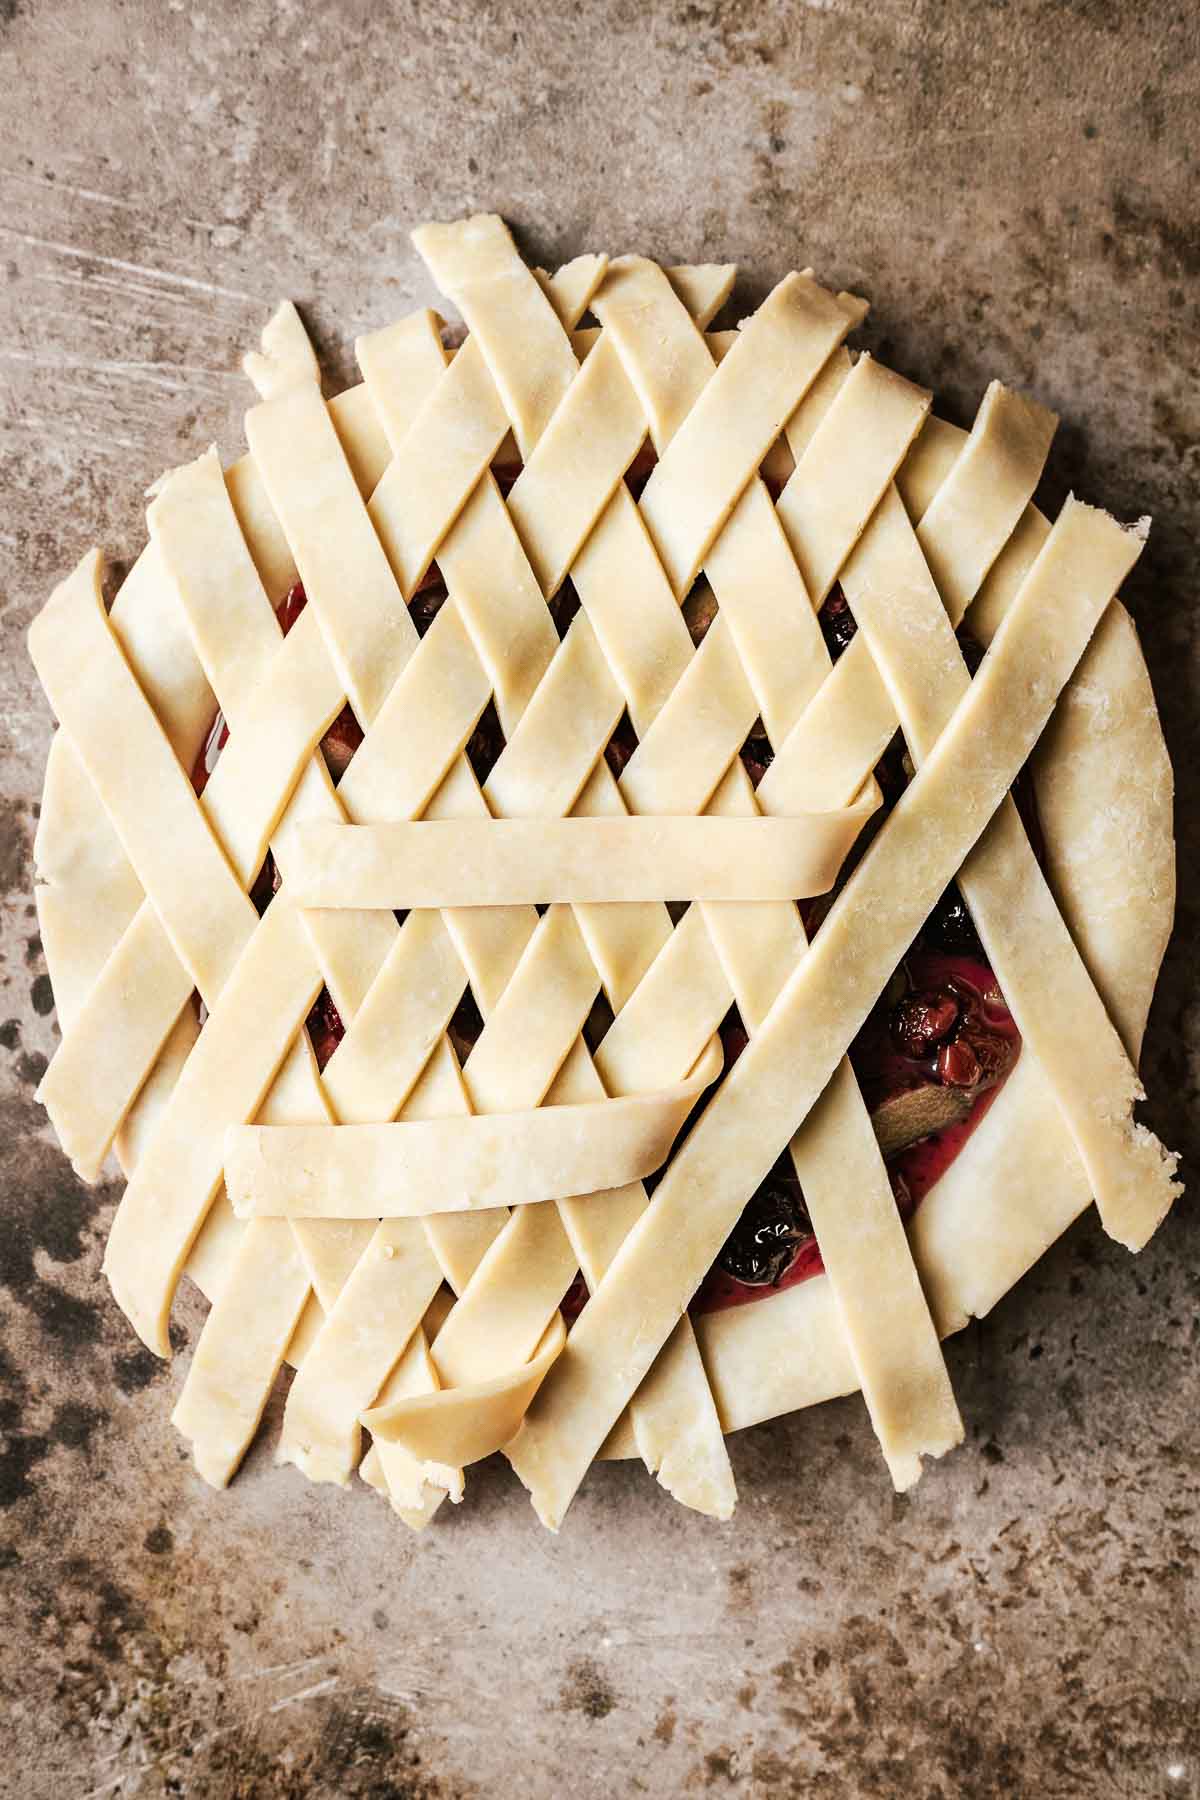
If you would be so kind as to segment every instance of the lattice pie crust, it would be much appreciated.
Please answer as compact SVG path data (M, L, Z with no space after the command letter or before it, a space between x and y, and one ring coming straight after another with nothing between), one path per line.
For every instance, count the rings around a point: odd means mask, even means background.
M1133 1117L1136 1058L1174 904L1170 771L1137 638L1115 595L1146 535L1070 498L1052 526L1031 504L1056 422L1043 408L993 383L969 435L931 416L929 395L844 344L866 307L790 273L736 332L709 331L735 270L583 256L549 277L525 267L496 217L420 228L416 248L468 329L457 351L428 310L357 342L363 383L327 404L299 316L283 305L245 365L262 398L245 419L249 453L225 471L213 449L152 490L148 544L106 613L99 552L89 553L33 622L30 650L57 718L37 847L42 930L64 1036L40 1091L67 1155L92 1180L111 1146L129 1177L104 1258L115 1296L146 1345L167 1356L169 1309L185 1268L212 1302L173 1417L211 1483L235 1472L285 1359L294 1366L278 1455L321 1481L364 1475L414 1528L463 1488L462 1467L502 1448L554 1527L596 1455L639 1456L681 1502L722 1518L735 1504L725 1433L860 1387L897 1487L963 1435L939 1340L994 1304L1094 1196L1107 1231L1136 1250L1172 1204L1174 1160ZM906 1228L847 1051L942 892L955 877L1024 1044L1012 1076ZM747 1199L788 1150L827 1272L728 1310L688 1310ZM873 770L899 726L914 775L885 817ZM336 786L319 745L347 702L365 737ZM346 1030L322 1071L304 1021L325 988ZM837 582L858 630L834 664L816 614ZM504 745L482 787L465 748L492 705ZM188 776L219 707L230 739L201 795ZM1029 761L1045 847L1037 855L1008 790ZM461 1064L447 1034L468 985L484 1026ZM750 1043L722 1079L721 1021L735 1002ZM422 634L409 607L434 570L448 595ZM755 788L739 752L756 731L775 755ZM809 946L797 898L836 893ZM579 1269L591 1296L568 1332L559 1304ZM972 680L955 630L963 616L988 653ZM274 609L299 579L308 603L285 637ZM278 885L262 915L249 895L270 848ZM697 647L682 604L701 593L713 618ZM604 754L626 717L637 746L622 769ZM602 994L613 1022L584 1033Z

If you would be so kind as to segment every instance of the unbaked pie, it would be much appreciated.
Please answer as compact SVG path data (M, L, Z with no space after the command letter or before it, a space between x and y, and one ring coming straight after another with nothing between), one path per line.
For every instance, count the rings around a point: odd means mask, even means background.
M238 1467L285 1361L294 1367L277 1454L318 1481L363 1476L416 1528L463 1488L463 1467L501 1449L555 1528L593 1458L638 1456L683 1504L726 1518L736 1500L726 1433L860 1388L897 1488L963 1435L939 1340L994 1304L1094 1197L1106 1231L1136 1250L1172 1204L1174 1159L1134 1117L1137 1053L1173 910L1172 779L1144 663L1118 592L1146 537L1070 497L1052 524L1032 504L1056 421L1043 407L993 383L968 434L931 415L929 394L845 345L866 306L793 272L736 331L711 330L735 270L583 255L550 277L526 268L497 217L421 227L414 242L466 332L423 310L356 344L363 383L327 403L299 315L282 305L245 366L261 397L246 418L248 454L225 470L213 449L152 489L148 545L106 611L99 552L88 554L33 622L30 649L57 720L37 841L38 909L64 1037L39 1091L74 1167L93 1180L111 1147L128 1175L103 1262L115 1296L144 1343L165 1357L171 1304L185 1271L211 1301L173 1416L206 1480L223 1486Z

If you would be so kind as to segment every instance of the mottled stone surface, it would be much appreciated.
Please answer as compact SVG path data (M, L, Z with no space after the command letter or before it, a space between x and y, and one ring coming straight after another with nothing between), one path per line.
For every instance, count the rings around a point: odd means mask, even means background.
M406 240L414 222L484 206L504 211L539 260L596 248L743 262L749 300L782 268L806 264L874 300L868 339L965 419L993 373L1029 386L1063 413L1047 497L1075 486L1126 515L1155 514L1151 545L1130 587L1180 776L1183 904L1146 1054L1154 1124L1196 1164L1196 783L1197 292L1196 13L1184 4L810 1L538 5L0 0L3 518L0 522L0 1005L3 1676L12 1710L0 1790L11 1794L404 1797L655 1793L753 1796L1200 1795L1196 1218L1187 1204L1137 1262L1083 1220L1009 1299L950 1348L969 1441L904 1501L893 1499L860 1402L852 1400L747 1433L733 1445L742 1507L725 1528L686 1514L629 1466L595 1472L557 1541L542 1532L504 1465L477 1472L466 1504L414 1541L367 1490L313 1489L258 1450L228 1496L204 1489L166 1420L187 1359L162 1367L136 1346L97 1275L114 1190L73 1181L31 1096L57 1035L30 899L30 841L51 723L23 651L24 628L51 584L95 540L122 563L138 551L146 482L215 438L234 451L246 392L237 362L279 294L301 302L333 369L348 376L353 335L431 296ZM181 1344L199 1328L195 1294L177 1308Z

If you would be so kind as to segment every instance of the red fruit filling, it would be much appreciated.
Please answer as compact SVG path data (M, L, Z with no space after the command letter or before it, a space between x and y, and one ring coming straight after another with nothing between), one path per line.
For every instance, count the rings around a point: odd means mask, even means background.
M880 1142L900 1215L906 1221L979 1125L1017 1060L1020 1035L983 954L950 953L930 943L923 933L857 1037L849 1053ZM824 1265L791 1158L785 1151L747 1205L696 1297L695 1310L706 1311L744 1304L823 1272ZM739 1019L732 1017L722 1029L727 1067L747 1040Z

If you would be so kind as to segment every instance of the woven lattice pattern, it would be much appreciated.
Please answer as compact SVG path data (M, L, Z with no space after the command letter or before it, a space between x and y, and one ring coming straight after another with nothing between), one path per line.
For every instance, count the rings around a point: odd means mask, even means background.
M919 1272L846 1050L935 899L956 876L1052 1104L1051 1133L1118 1238L1140 1245L1171 1203L1171 1161L1131 1119L1137 1075L1007 795L1095 632L1142 539L1072 500L1052 528L1031 505L1055 424L1037 405L993 385L968 437L929 417L929 395L844 344L866 308L789 274L737 332L709 332L734 271L582 256L550 278L526 269L498 219L476 219L415 234L431 276L468 328L453 354L429 311L358 342L363 384L327 405L299 317L282 307L247 366L262 398L247 416L248 457L224 472L214 451L163 479L148 509L150 544L108 615L95 554L59 589L33 627L31 649L61 727L47 784L69 826L40 859L47 945L61 941L86 873L106 904L60 964L64 1039L41 1090L66 1151L90 1178L114 1143L129 1173L104 1263L116 1297L146 1344L166 1355L170 1306L186 1266L213 1300L175 1415L205 1477L223 1485L237 1468L285 1358L296 1366L278 1452L316 1479L346 1481L357 1466L418 1527L476 1459L503 1447L555 1525L594 1455L636 1453L683 1502L725 1517L735 1502L724 1432L817 1396L804 1381L861 1386L897 1485L960 1438L932 1269ZM778 1299L694 1325L686 1307L746 1200L785 1148L795 1164L828 1272L819 1300ZM880 798L872 771L899 727L918 773L808 944L797 899L826 890ZM825 1308L829 1371L787 1371L797 1307ZM838 582L859 629L834 664L817 614ZM187 771L218 707L230 737L200 795ZM359 742L336 785L320 744L348 705ZM324 994L345 1029L322 1068L305 1021ZM751 1042L723 1080L718 1026L735 1004ZM954 632L968 608L991 652L972 681ZM649 1199L644 1184L712 1084L716 1091ZM580 1270L591 1297L568 1336L558 1304ZM483 1022L467 1054L455 1052L465 994ZM308 602L285 635L276 609L298 579ZM269 851L276 889L250 898Z

